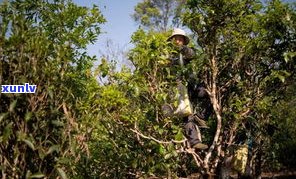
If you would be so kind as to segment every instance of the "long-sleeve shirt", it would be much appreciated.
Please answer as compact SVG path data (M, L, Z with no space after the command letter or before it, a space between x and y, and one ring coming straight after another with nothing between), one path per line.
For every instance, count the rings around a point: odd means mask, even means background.
M193 58L195 54L195 51L191 48L184 45L180 48L180 49L178 53L175 53L171 55L170 59L172 60L172 64L175 65L185 65L189 63ZM181 58L183 61L184 62L180 62Z
M194 111L195 113L199 118L207 120L211 114L212 112L212 106L208 95L203 85L201 84L197 84L191 80L190 80L186 78L190 78L187 73L185 77L185 78L188 82L187 86L190 100L193 104L195 109ZM195 51L191 48L186 46L182 46L179 51L179 53L172 54L171 57L171 63L173 66L177 66L182 65L180 66L185 66L193 59L195 55ZM183 62L180 62L180 57L182 58ZM181 77L177 75L177 79Z

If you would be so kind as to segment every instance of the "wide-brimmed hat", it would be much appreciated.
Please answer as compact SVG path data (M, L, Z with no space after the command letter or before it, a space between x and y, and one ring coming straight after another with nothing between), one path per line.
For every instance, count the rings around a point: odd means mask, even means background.
M178 28L174 29L174 30L172 34L168 39L168 41L172 41L170 40L175 36L179 35L184 37L185 41L185 45L187 45L189 42L190 41L188 36L186 34L184 30Z

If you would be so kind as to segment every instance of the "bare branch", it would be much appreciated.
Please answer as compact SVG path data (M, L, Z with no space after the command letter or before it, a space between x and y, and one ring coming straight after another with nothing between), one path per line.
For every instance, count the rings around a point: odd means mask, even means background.
M202 167L200 166L204 163L203 162L200 156L195 152L193 148L188 148L184 150L184 148L182 148L178 150L175 152L180 153L187 153L192 155L194 159L197 166L200 167Z
M210 147L207 154L204 159L204 165L205 169L209 170L209 160L212 155L212 153L217 145L219 145L218 142L221 131L222 126L221 107L219 101L219 97L216 84L216 80L218 71L218 67L216 61L216 59L215 54L211 59L211 65L212 73L213 73L211 78L210 91L211 95L210 96L214 111L216 116L217 122L216 132L211 146Z
M143 143L140 139L140 137L138 133L136 136L137 140L139 143L139 144L143 146ZM137 123L135 121L134 126L134 128L137 129Z
M184 139L180 141L179 140L163 141L162 141L150 136L147 136L143 134L136 129L130 129L130 130L143 138L152 140L158 143L163 144L179 143L183 143L187 141L187 139Z
M203 162L199 155L198 156L196 152L195 154L195 151L191 149L186 149L185 151L190 154L192 154L193 157L198 167L200 167Z
M213 163L213 167L211 168L217 168L219 161L222 151L221 149L221 145L220 143L217 147L217 155ZM220 136L220 141L219 144L222 140L222 136Z

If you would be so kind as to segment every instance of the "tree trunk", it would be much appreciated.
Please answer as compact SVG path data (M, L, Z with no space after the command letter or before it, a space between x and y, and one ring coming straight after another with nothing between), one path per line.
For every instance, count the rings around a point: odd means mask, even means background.
M262 171L261 169L262 163L262 156L263 152L261 147L259 147L258 150L258 151L255 162L255 178L257 179L261 179L261 175ZM261 145L260 145L259 146L263 146ZM261 143L262 145L262 142Z

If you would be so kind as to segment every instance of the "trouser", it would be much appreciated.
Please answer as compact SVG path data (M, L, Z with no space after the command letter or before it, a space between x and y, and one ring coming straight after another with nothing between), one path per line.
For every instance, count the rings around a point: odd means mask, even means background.
M196 144L202 142L201 137L201 135L198 125L196 125L196 124L193 117L191 116L187 116L189 117L185 117L183 118L184 124L184 126L185 134L188 140L191 147Z
M200 118L204 120L207 120L213 112L211 101L206 91L205 87L199 84L194 84L189 83L188 87L188 91L189 97L191 103L194 107L194 113Z

